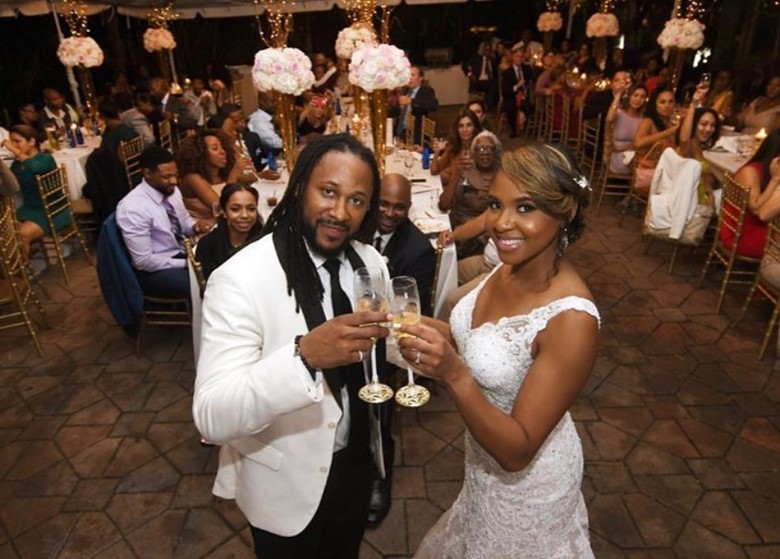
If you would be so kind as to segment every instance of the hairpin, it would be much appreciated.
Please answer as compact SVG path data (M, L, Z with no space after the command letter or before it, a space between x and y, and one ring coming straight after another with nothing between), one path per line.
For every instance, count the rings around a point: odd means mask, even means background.
M573 178L574 182L583 189L588 189L591 187L590 186L589 182L585 176L581 175Z

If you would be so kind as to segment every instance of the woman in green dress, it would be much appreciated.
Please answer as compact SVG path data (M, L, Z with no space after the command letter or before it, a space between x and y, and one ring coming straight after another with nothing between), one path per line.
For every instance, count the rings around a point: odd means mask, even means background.
M17 210L24 253L29 254L30 243L52 232L47 219L35 176L55 170L57 165L53 157L47 153L43 153L39 150L36 130L29 125L17 125L10 128L10 138L4 141L3 145L14 154L15 160L11 166L11 170L19 182L23 203ZM58 230L69 225L72 219L71 214L67 211L56 215L54 226Z

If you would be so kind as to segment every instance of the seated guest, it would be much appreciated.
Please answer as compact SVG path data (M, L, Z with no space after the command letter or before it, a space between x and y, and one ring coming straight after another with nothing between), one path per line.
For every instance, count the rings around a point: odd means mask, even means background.
M158 101L159 107L165 118L176 123L179 130L187 130L196 128L198 123L198 114L192 102L185 98L181 89L172 92L168 81L160 77L156 77L150 80L150 92L154 98Z
M659 69L658 73L646 80L645 85L649 93L652 95L656 89L660 90L669 88L670 69L665 66Z
M238 105L230 104L225 104L219 111L220 115L231 121L233 130L230 136L233 140L241 156L249 158L254 166L255 170L261 170L265 166L264 157L266 153L263 148L262 142L259 136L247 127L247 122L242 110Z
M710 167L709 163L704 157L703 151L712 148L719 139L721 123L718 114L713 108L698 106L704 102L707 92L706 88L698 87L693 94L692 101L680 128L680 144L677 151L680 156L697 160L701 165L702 169L700 181L698 187L698 203L714 206L714 190L718 187L718 182Z
M476 99L471 101L467 104L467 108L470 110L476 115L479 122L483 129L492 131L487 117L487 113L484 102L480 99Z
M431 298L436 265L436 253L430 241L412 222L408 216L412 204L411 184L407 178L400 174L388 174L383 177L379 199L379 216L374 237L374 246L386 259L390 277L411 276L417 281L422 315L432 316L432 302ZM379 406L382 434L385 477L383 480L375 470L368 515L368 526L375 527L382 521L390 509L395 446L392 434L393 406L391 401ZM386 366L380 371L384 382L391 382L395 366Z
M304 107L298 117L297 131L303 142L308 141L324 134L327 128L327 124L331 117L331 113L329 105L328 98L322 95L313 95L309 101Z
M605 113L609 110L611 104L620 98L627 90L630 85L630 77L628 72L622 70L616 72L612 78L610 88L602 91L594 89L596 82L592 79L577 99L576 105L581 108L583 115L583 119L589 119Z
M579 46L577 57L573 61L571 67L577 68L578 72L590 75L597 74L601 72L597 62L591 54L590 47L586 42Z
M647 105L645 116L640 123L634 138L635 157L637 169L635 183L636 188L641 191L648 191L652 177L652 171L655 167L664 149L677 146L677 134L680 124L679 120L675 118L675 99L673 93L667 87L661 87L652 94Z
M469 161L462 157L453 166L451 179L444 187L438 204L442 211L450 210L450 223L453 230L469 220L482 214L487 208L488 201L487 197L488 189L499 168L502 149L501 143L495 135L488 131L481 131L471 144ZM475 238L465 239L456 246L459 259L482 253L487 239L483 235Z
M220 194L219 203L221 215L215 228L200 239L197 245L196 259L202 264L204 274L207 280L213 271L249 243L259 238L262 228L262 221L259 217L257 209L258 199L258 192L254 187L238 183L234 183L226 185Z
M124 123L120 117L119 109L115 101L111 97L107 97L100 100L98 104L98 109L101 117L105 123L105 127L102 134L101 145L116 155L118 152L120 142L130 140L138 135L134 128Z
M720 116L724 124L728 123L735 120L735 93L733 89L733 76L731 70L723 69L716 73L712 86L712 90L709 93L706 105L714 109Z
M339 99L343 96L352 96L352 86L349 80L349 75L348 70L349 60L338 58L335 66L337 70L336 80L334 86L334 92L337 99Z
M627 163L625 157L626 152L633 151L634 147L634 138L639 125L643 118L643 113L647 98L647 92L644 86L640 84L628 89L628 94L614 97L607 114L606 121L608 126L613 125L612 136L612 142L609 165L609 172L619 174L631 174L631 160Z
M517 47L512 50L513 64L501 74L501 83L503 107L510 129L510 137L514 139L520 132L524 117L523 113L527 114L532 108L530 104L530 97L532 73L532 68L524 62L526 50L522 47Z
M194 111L198 116L198 124L203 126L211 116L215 115L217 111L213 95L210 91L205 88L205 81L201 78L193 78L190 89L186 90L184 94L185 99L189 100L192 105Z
M552 86L556 81L564 72L566 64L566 59L563 54L549 55L544 56L545 69L538 77L535 83L534 88L535 95L539 96L550 95L553 93Z
M19 192L20 187L15 175L9 168L1 158L0 161L0 203L3 197L12 196Z
M204 221L212 226L216 223L215 210L218 206L221 191L227 183L239 182L239 178L243 177L243 170L252 164L245 160L237 160L232 143L223 132L210 129L206 129L193 136L186 138L181 142L177 155L177 165L181 178L181 193L184 205L194 219Z
M136 93L134 100L135 106L119 115L124 124L133 128L137 134L141 136L146 146L152 146L155 142L155 138L150 119L155 111L155 102L151 94L144 92Z
M443 184L447 183L450 178L452 164L459 160L462 165L467 165L469 157L469 151L474 136L483 130L475 113L463 107L458 117L453 123L448 140L441 142L435 142L433 152L430 169L432 175L441 175Z
M624 50L620 48L614 48L609 58L606 62L604 70L604 74L608 76L614 74L619 71L629 71L629 66L625 63Z
M271 150L275 155L281 152L283 145L282 138L275 129L272 116L274 109L273 100L269 92L261 92L258 92L258 109L249 117L248 126L249 130L253 132L259 136L262 147L264 151Z
M762 128L769 132L780 127L780 75L773 75L767 82L764 96L761 96L752 101L740 114L739 119L743 127L742 132L750 134L754 134Z
M424 83L424 71L418 66L411 66L408 88L398 98L398 106L388 110L388 117L396 118L394 133L396 137L405 138L407 115L411 113L415 118L415 129L413 135L414 144L421 145L422 117L438 109L439 103L433 88Z
M58 91L52 88L47 88L43 90L44 107L40 114L40 120L44 127L52 125L59 129L64 129L69 128L72 123L80 124L80 118L76 110L70 104L66 103L65 97Z
M742 235L737 246L737 253L741 255L761 259L768 229L766 223L776 215L780 206L780 197L777 193L780 182L780 130L775 130L767 136L751 159L735 173L734 177L736 181L749 189L748 211L744 218ZM725 248L730 249L734 242L733 233L724 225L720 231L720 239ZM731 220L724 215L724 220Z
M22 124L30 126L37 130L39 142L43 142L46 138L45 128L40 116L33 103L24 103L17 108L17 118L14 124Z
M116 220L129 253L144 295L152 296L188 298L190 293L189 279L183 242L184 238L207 231L208 227L199 222L194 222L183 205L181 194L177 188L177 166L171 153L157 146L152 146L145 149L139 157L144 179L119 202L116 212Z
M18 208L17 215L20 222L20 231L24 254L28 254L32 242L52 233L43 205L43 201L37 184L36 177L56 169L57 165L53 157L48 153L44 153L39 150L37 131L29 125L16 125L11 127L9 139L5 140L2 145L8 149L14 156L15 160L10 167L18 182L23 200L22 206ZM58 214L55 218L54 227L58 230L69 225L72 219L70 212L66 211Z

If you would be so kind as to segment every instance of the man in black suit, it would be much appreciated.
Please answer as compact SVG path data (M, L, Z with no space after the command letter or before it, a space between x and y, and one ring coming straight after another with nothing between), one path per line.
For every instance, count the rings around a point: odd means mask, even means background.
M475 55L469 60L467 68L464 68L469 79L469 85L470 91L483 94L487 111L492 112L496 105L498 95L498 73L497 62L493 52L491 41L485 41L480 48L480 52Z
M530 97L531 75L532 71L531 67L523 63L525 56L525 48L517 45L512 51L513 65L503 71L501 75L503 102L503 107L506 114L510 128L510 137L515 137L519 131L517 125L517 119L518 111L523 111L526 115L532 108Z
M433 89L423 83L424 73L420 67L412 66L408 90L405 94L399 97L398 106L393 108L388 112L388 116L398 118L395 128L395 135L402 138L405 136L406 118L409 111L415 118L414 144L421 144L422 128L422 118L438 108L438 100Z
M246 118L240 106L233 104L227 104L221 107L218 114L225 118L232 119L234 129L238 134L241 151L247 154L251 159L256 170L262 170L266 163L267 150L263 150L263 145L259 135L248 129Z
M404 276L413 276L417 281L422 313L427 316L432 316L432 304L431 297L436 265L436 254L431 242L411 221L408 216L411 205L411 185L407 178L399 174L386 174L382 181L379 205L379 217L373 245L386 259L391 277ZM382 479L376 474L373 483L368 518L368 527L375 527L382 521L388 512L391 504L390 493L394 455L394 442L391 434L392 428L393 406L391 401L378 406L382 428L382 443L386 477ZM394 366L386 363L380 372L386 383L396 370Z

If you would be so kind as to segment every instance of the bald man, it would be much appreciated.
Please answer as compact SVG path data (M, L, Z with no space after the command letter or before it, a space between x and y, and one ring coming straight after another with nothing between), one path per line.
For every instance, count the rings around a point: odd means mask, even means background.
M386 259L391 277L404 276L413 276L417 281L423 315L432 316L431 297L436 264L436 254L430 240L412 223L408 217L412 202L410 181L401 174L386 174L382 180L379 205L379 219L373 243L375 247ZM393 410L391 401L378 406L381 419L386 478L382 480L377 474L373 482L369 510L368 523L369 527L375 527L383 520L389 510L391 502L390 492L394 454L394 442L391 435ZM386 378L392 375L395 369L391 365L380 373Z
M43 92L44 107L40 114L40 120L44 126L51 125L62 129L69 128L72 123L79 124L80 120L78 113L71 105L67 103L65 98L58 90L51 88L45 88Z

